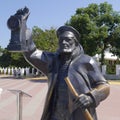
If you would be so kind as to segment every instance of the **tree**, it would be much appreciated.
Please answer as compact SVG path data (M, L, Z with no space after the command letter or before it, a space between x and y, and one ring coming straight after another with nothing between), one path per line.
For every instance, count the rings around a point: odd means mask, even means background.
M52 28L50 30L46 30L44 31L36 26L34 26L32 30L33 35L33 39L38 49L46 50L47 51L55 51L57 47L57 43L58 41L56 35L56 29Z
M0 66L2 67L6 67L10 66L9 67L13 66L16 67L14 66L19 67L23 67L30 66L26 61L24 58L22 53L13 53L9 52L6 48L5 50L4 48L2 56L0 56Z
M3 52L2 56L0 56L0 66L2 67L6 67L10 65L11 63L11 56L7 50L5 49L1 52Z
M106 2L99 4L89 4L88 7L84 8L78 8L73 16L71 16L70 20L65 23L68 25L70 25L77 29L80 32L81 36L80 42L83 46L86 53L93 56L94 55L97 53L101 53L101 64L104 64L104 52L106 48L110 45L115 48L116 48L115 39L114 37L116 37L115 35L118 31L120 34L120 29L118 29L120 26L120 16L119 12L113 11L112 5L111 5ZM116 42L120 38L120 36L117 35Z
M10 53L11 55L11 64L8 66L12 66L23 67L28 67L29 66L30 67L32 65L28 64L28 63L23 56L23 54L19 52L17 53Z
M115 40L113 41L112 42L111 52L115 55L119 57L120 57L120 26L117 26L114 32L111 37L111 38Z

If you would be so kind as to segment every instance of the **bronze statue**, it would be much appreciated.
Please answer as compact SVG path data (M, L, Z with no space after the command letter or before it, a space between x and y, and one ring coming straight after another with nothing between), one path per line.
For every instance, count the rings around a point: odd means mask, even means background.
M48 92L47 92L45 104L41 120L92 120L97 120L96 110L95 110L98 105L99 105L101 101L105 100L108 97L110 89L108 82L105 79L101 73L96 63L93 58L85 54L83 49L81 45L78 41L80 39L80 35L78 31L71 26L61 26L56 32L59 42L59 48L54 53L52 52L48 52L40 50L37 49L33 41L32 42L32 37L30 33L28 38L28 36L22 41L20 42L27 41L27 44L22 44L21 42L22 48L28 48L19 50L22 51L26 60L32 65L44 73L48 78ZM77 93L77 96L72 93L65 81L65 78L69 78L70 81L72 85ZM87 119L83 111L86 110L86 108L92 117L92 119Z

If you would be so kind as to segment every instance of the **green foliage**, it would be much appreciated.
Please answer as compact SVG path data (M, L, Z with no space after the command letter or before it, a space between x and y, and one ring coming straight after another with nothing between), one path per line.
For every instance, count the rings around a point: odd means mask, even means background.
M11 64L8 66L12 66L23 67L30 66L23 56L23 54L21 53L10 53L11 55Z
M44 31L39 28L35 26L35 28L34 26L32 32L33 30L33 39L38 49L49 51L53 52L54 50L55 52L58 46L58 41L56 35L56 30L53 28L49 29L51 30L46 30Z
M9 50L5 49L4 48L2 56L0 56L0 66L3 67L8 67L9 65L9 67L13 66L22 67L30 66L26 61L23 56L22 53L12 53L7 51Z
M90 55L94 55L97 53L102 53L102 61L104 61L104 52L106 48L110 45L118 50L118 48L120 49L120 44L118 45L120 37L120 15L118 12L114 11L113 10L112 5L111 5L106 2L105 2L98 5L99 4L91 4L87 6L89 7L83 8L79 8L77 9L75 14L73 16L72 15L70 20L66 22L66 25L70 25L77 29L80 33L81 34L81 38L79 42L81 43L86 53ZM118 51L120 52L120 50Z
M120 60L118 59L114 61L110 60L106 60L104 61L106 65L106 73L109 74L116 74L116 65L120 64Z
M111 63L115 61L104 60L104 64L106 65L106 73L109 74L115 74L116 72L116 64L115 63Z
M113 65L108 64L106 70L107 74L116 74L116 67L117 66Z
M120 26L119 26L115 29L114 33L113 33L111 38L115 40L113 41L112 42L112 46L111 51L113 54L118 56L119 58L120 56Z
M2 56L0 56L0 66L2 67L6 67L10 65L11 63L11 54L5 49L3 52Z

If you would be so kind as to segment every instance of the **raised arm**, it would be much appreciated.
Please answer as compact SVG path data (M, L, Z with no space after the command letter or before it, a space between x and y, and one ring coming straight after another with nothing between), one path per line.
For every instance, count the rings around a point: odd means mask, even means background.
M26 24L28 17L30 13L28 8L26 7L23 9L19 9L14 15L10 16L10 17L7 22L8 27L11 31L11 37L9 45L7 47L8 50L12 52L22 52L25 58L30 64L38 69L45 74L47 74L48 70L47 67L48 69L48 64L49 60L47 56L47 52L41 51L43 50L38 50L36 47L36 46L33 41L32 37L32 33L30 29L28 29Z

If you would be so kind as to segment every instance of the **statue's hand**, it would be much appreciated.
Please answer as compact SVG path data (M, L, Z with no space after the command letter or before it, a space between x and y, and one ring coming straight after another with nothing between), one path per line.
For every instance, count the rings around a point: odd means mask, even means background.
M93 102L92 98L90 96L83 94L82 94L78 96L74 102L75 106L77 106L81 108L81 109L85 109L90 106Z
M21 18L23 19L27 19L30 13L28 8L26 7L22 9L18 9L15 15L23 17Z
M27 29L26 32L26 39L27 45L26 43L27 47L26 45L28 51L32 51L36 49L36 46L33 41L32 37L32 33L30 29Z

